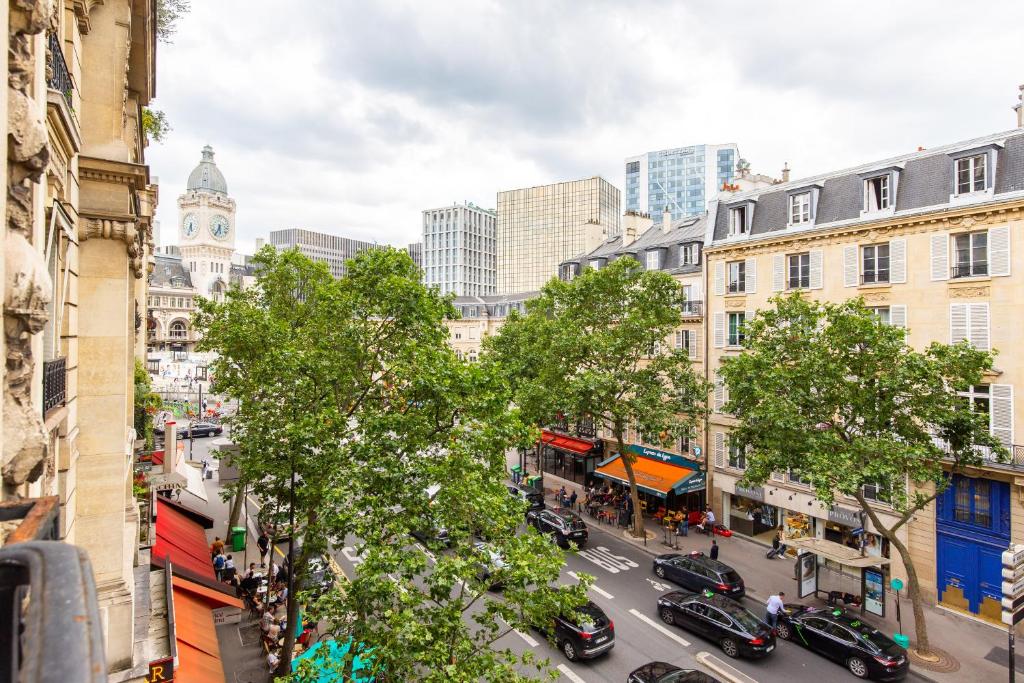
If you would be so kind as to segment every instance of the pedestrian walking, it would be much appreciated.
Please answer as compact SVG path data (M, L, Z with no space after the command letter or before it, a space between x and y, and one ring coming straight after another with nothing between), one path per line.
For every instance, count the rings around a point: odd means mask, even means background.
M574 510L578 497L577 493L574 489L569 498L569 508Z
M713 537L712 544L710 550L710 559L717 560L719 556L719 547L716 540Z
M777 625L780 612L785 613L785 607L784 602L785 594L784 590L775 595L771 595L768 599L766 607L766 615L768 624L774 629Z
M266 558L269 548L269 539L265 532L261 532L258 538L257 543L260 553L260 567L266 567Z
M226 559L222 553L217 553L213 559L213 564L216 580L221 581L223 576L225 563Z
M224 550L225 544L219 537L215 536L215 540L211 544L211 558L215 557L219 554Z
M566 503L567 492L564 485L560 489L558 493L558 502L561 507L565 507Z

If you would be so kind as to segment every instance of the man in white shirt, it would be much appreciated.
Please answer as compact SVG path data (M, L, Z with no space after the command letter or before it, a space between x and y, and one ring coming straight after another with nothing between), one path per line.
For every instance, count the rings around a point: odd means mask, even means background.
M777 627L779 612L785 613L784 601L785 593L781 591L776 595L772 595L768 598L766 611L768 624L773 628Z

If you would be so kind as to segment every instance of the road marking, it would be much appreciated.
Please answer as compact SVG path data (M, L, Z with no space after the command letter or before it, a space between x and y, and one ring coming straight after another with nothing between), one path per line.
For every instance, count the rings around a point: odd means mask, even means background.
M339 574L347 579L349 578L342 568L338 563L333 556L327 554L328 563L329 567L335 574Z
M538 642L528 634L521 631L517 629L513 629L515 633L519 635L530 647L538 647Z
M652 619L641 613L635 609L630 609L629 612L634 616L660 632L679 643L685 647L689 647L691 643L678 635L669 630L665 627Z
M354 565L360 564L363 560L357 553L355 548L351 546L346 546L341 548L341 552L347 560L351 562Z
M258 509L256 510L262 510L262 506L254 500L251 496L247 495L246 497L249 502L255 507Z
M656 591L663 592L673 587L669 584L665 584L657 581L650 578L645 579L653 586Z
M699 663L723 677L731 683L757 683L757 681L723 661L709 652L704 651L697 654L695 658Z
M602 589L595 584L592 584L590 589L602 596L608 599L612 599L615 597ZM574 572L570 571L569 570L568 575L578 582L580 579L579 575Z
M609 549L603 546L596 546L598 547L578 551L578 555L584 558L611 573L618 573L621 571L627 571L631 568L636 568L640 565L627 557L613 554Z
M428 549L422 544L418 542L413 543L436 565L436 556Z
M586 683L583 679L570 669L567 665L563 664L559 664L557 668L564 676L574 683Z

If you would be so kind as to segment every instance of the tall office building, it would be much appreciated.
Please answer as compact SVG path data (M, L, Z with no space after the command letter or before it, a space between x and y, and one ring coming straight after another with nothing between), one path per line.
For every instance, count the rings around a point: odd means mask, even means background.
M496 286L496 212L467 203L423 211L423 264L425 283L438 288L443 293L453 293L457 296L478 296L494 294Z
M607 237L614 236L620 233L621 195L617 188L602 178L596 177L535 187L498 192L497 249L497 294L510 294L538 290L551 278L556 276L561 262L593 249Z
M731 143L718 145L699 145L655 151L627 158L625 162L625 210L648 213L657 224L661 222L665 206L669 208L673 220L705 212L708 202L715 198L722 185L733 180L739 155L737 145Z
M407 251L414 264L419 268L423 267L423 242L416 242L414 243L409 243L407 247Z
M360 252L369 249L378 249L383 247L374 242L367 242L304 229L291 228L269 232L269 242L278 252L297 247L300 252L313 260L327 263L333 276L340 279L346 272L345 262Z

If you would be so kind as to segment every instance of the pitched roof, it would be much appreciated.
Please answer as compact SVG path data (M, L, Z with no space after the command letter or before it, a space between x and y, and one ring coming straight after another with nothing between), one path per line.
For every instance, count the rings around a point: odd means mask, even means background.
M184 266L180 256L174 256L157 254L155 260L153 272L149 276L149 285L159 287L193 288L189 271Z

